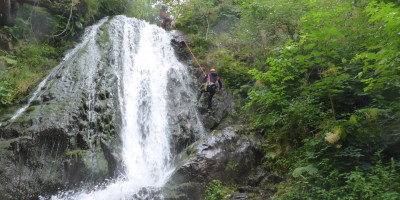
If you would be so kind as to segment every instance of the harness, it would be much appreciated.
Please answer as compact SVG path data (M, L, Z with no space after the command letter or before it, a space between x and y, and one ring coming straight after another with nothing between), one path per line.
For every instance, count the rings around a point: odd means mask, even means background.
M216 83L218 80L219 82L219 77L217 76L216 80L211 80L211 74L212 73L208 74L207 81L205 85L205 91L207 91L207 89L214 90L217 88Z

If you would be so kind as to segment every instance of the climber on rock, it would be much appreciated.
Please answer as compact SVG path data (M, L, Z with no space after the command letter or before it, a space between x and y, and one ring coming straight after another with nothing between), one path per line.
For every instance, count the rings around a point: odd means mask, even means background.
M169 30L169 26L171 25L171 18L167 17L165 10L166 9L166 5L164 4L162 4L160 11L160 19L162 20L160 26L161 24L161 27L165 30Z
M209 92L208 105L208 112L211 112L212 104L212 98L216 92L217 88L216 82L218 81L220 91L222 87L222 83L215 69L211 69L209 74L204 77L205 82L206 80L205 86L201 88L199 92L197 98L196 103L197 105L204 91L205 92Z

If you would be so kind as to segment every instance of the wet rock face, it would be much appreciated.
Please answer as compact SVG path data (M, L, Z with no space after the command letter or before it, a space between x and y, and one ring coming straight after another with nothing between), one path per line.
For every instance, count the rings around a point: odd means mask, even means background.
M213 108L210 114L207 109L207 101L210 93L204 93L200 101L200 106L194 103L197 97L199 91L204 85L204 76L201 70L195 62L184 41L190 46L190 43L187 37L183 35L182 36L176 31L171 31L172 39L171 44L174 48L176 54L180 61L186 64L190 77L178 77L176 72L172 71L170 73L168 87L169 108L170 118L171 145L174 153L178 154L186 147L196 141L207 133L213 130L232 112L233 106L233 97L231 93L227 91L225 87L217 91L212 100ZM182 87L188 87L191 93L184 93ZM192 106L190 107L185 107L181 101L188 103ZM179 79L188 79L183 81ZM201 127L205 128L203 131Z
M117 170L121 168L120 151L121 142L119 134L121 129L121 114L118 95L118 78L115 71L110 65L110 59L108 53L110 46L106 41L102 41L102 46L98 45L98 38L93 41L90 41L69 58L54 69L43 88L24 113L14 120L3 123L0 129L0 183L0 199L25 199L53 193L61 188L66 188L82 182L89 183L97 183L114 176ZM103 32L99 31L96 38L104 37ZM108 29L105 25L103 29Z
M227 184L233 184L246 185L249 181L247 178L251 171L259 166L262 155L261 149L257 145L257 138L250 136L241 135L242 127L236 126L234 127L229 127L221 131L216 131L196 142L187 148L179 155L180 163L171 177L167 185L165 193L174 193L169 190L177 192L182 196L190 194L184 192L179 192L179 186L186 184L192 185L191 190L194 190L198 196L189 199L202 199L204 194L206 184L214 179L218 179ZM176 199L172 197L167 197L171 199Z

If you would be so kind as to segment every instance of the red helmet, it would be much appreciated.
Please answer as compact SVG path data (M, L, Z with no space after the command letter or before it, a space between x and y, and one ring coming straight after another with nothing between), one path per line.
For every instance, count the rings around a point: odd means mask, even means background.
M211 69L210 72L216 72L216 70L215 69Z

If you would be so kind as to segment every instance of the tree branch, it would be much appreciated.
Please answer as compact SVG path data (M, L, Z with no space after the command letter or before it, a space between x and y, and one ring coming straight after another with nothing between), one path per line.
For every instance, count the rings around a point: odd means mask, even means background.
M66 27L65 28L62 32L56 35L53 35L53 37L57 37L61 35L67 31L68 29L69 24L72 17L72 13L74 5L74 0L71 0L71 1L70 16L69 16Z

